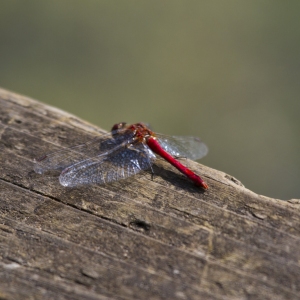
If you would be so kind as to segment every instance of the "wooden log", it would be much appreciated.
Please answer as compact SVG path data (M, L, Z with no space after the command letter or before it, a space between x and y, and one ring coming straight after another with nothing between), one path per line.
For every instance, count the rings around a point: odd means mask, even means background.
M163 163L155 168L157 174L152 181L150 174L146 172L125 180L102 186L97 185L72 188L66 188L60 185L56 174L39 175L33 172L33 159L46 152L77 144L103 132L98 128L62 111L8 91L0 89L0 246L0 299L300 299L300 200L283 201L258 195L245 188L238 180L224 173L193 162L189 162L191 168L204 177L210 188L206 192L194 185L167 163Z

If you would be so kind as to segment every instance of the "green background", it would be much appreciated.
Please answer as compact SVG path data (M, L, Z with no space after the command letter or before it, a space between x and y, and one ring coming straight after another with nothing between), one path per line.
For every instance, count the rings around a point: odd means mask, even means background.
M198 1L91 1L60 0L56 1L11 1L0 1L0 86L61 108L108 130L114 123L122 121L133 122L143 121L150 123L155 131L172 135L193 135L201 137L209 147L209 155L200 162L233 175L254 192L281 199L300 198L299 171L300 157L299 122L300 104L300 1Z

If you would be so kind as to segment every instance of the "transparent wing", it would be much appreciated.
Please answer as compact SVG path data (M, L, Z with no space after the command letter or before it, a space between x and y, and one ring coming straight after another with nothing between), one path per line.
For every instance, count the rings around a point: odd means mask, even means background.
M122 129L102 135L91 140L86 143L78 145L45 155L40 158L35 160L35 164L34 169L35 172L41 174L49 170L62 170L74 164L92 157L104 155L110 150L127 141L129 142L132 138L134 136L134 132Z
M205 143L202 142L199 138L190 136L168 136L161 134L155 134L158 141L164 150L171 154L172 156L179 157L185 157L190 159L195 160L199 159L205 156L208 152L208 148Z
M125 144L121 145L113 149L105 155L100 156L88 159L75 164L63 170L59 178L60 183L64 186L68 186L70 187L80 185L96 183L98 184L102 184L127 178L127 177L132 176L143 170L150 168L156 157L149 147L143 143L137 143L132 146Z

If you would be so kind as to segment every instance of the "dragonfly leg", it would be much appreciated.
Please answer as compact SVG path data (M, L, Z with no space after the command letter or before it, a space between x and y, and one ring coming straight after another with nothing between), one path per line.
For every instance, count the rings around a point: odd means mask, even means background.
M153 165L150 165L151 173L151 179L153 182L154 178L154 174L155 174L153 169L152 166Z

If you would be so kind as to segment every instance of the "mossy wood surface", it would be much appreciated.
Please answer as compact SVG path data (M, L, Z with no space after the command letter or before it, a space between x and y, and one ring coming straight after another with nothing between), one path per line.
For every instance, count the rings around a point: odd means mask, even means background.
M167 163L162 162L156 167L153 181L149 172L144 172L126 180L103 186L97 185L73 188L66 188L60 185L56 174L39 175L33 172L33 159L45 153L86 141L104 131L67 113L23 96L0 89L0 258L0 299L215 299L300 299L300 200L283 201L260 196L248 190L235 178L197 163L188 161L189 166L203 177L209 185L209 191L197 187Z

